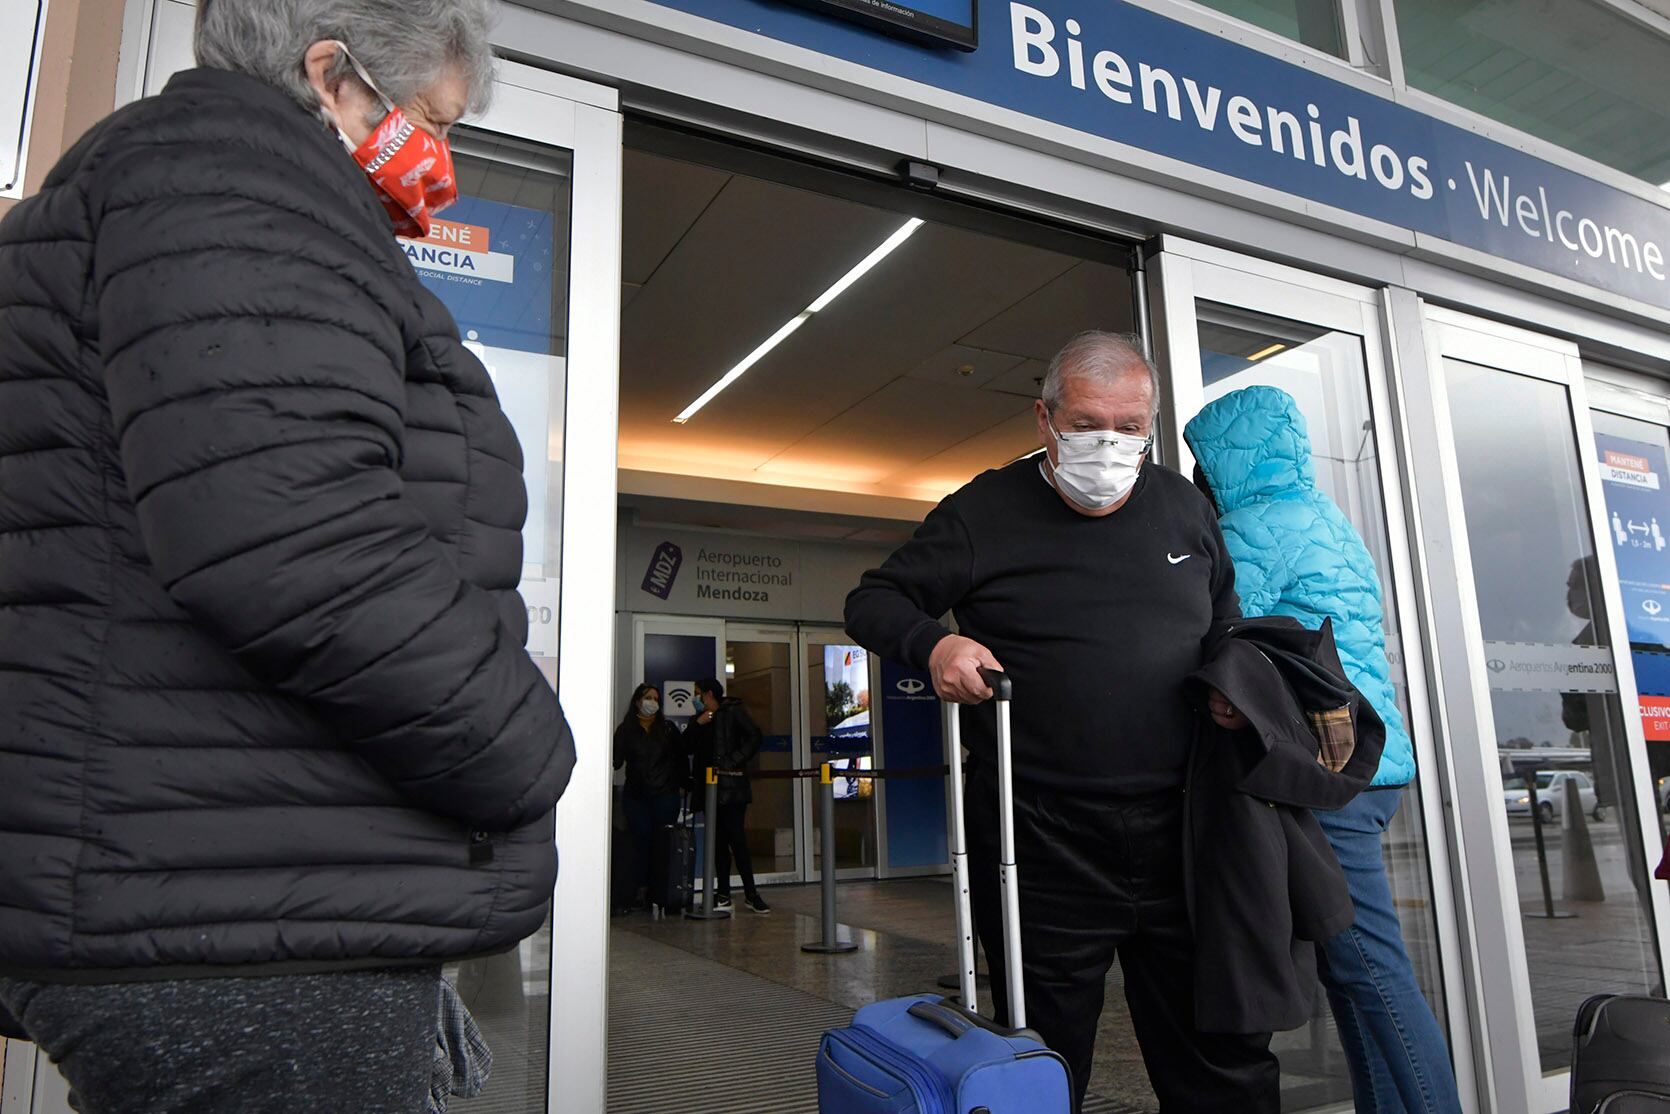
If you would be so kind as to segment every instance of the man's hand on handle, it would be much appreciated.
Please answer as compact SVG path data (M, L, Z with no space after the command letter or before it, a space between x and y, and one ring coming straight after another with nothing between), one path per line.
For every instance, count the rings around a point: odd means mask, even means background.
M986 647L968 638L953 634L939 640L930 656L929 667L936 694L945 701L966 704L978 704L991 698L994 692L978 673L981 667L1001 671L1002 667Z

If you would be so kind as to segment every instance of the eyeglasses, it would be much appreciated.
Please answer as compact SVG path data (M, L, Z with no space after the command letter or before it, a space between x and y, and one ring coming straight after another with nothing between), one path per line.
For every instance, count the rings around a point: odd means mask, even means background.
M1106 446L1129 452L1138 452L1145 456L1149 454L1155 441L1152 433L1145 436L1125 434L1110 430L1063 431L1055 427L1053 411L1051 412L1049 425L1056 436L1064 441L1070 440L1077 446L1087 449L1094 449Z

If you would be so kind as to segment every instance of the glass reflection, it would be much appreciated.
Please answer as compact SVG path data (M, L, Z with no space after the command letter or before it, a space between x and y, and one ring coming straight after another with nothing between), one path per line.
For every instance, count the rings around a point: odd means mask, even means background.
M1452 360L1444 361L1474 576L1489 672L1492 708L1542 1070L1550 1074L1570 1067L1570 1022L1582 1000L1602 992L1643 993L1661 984L1647 897L1649 884L1631 809L1617 806L1631 776L1611 646L1567 390L1561 385Z
M1339 0L1202 0L1204 5L1318 50L1340 57L1345 55L1345 45L1339 10Z

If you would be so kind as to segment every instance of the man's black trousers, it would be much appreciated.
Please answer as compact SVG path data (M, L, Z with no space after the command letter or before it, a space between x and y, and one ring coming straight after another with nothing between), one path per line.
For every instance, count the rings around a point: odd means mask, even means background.
M715 847L716 889L721 894L730 894L731 864L734 853L737 871L741 877L746 895L757 893L751 854L747 842L745 819L748 803L718 804L716 828L718 839Z
M1107 973L1117 954L1133 1025L1162 1114L1277 1114L1280 1109L1279 1064L1269 1048L1270 1035L1236 1036L1197 1033L1194 1027L1193 942L1183 890L1183 796L1180 790L1133 798L1077 798L1016 784L1015 812L1027 1021L1071 1066L1077 1110L1088 1086ZM967 795L972 897L979 940L986 954L1000 1023L1007 1018L998 872L999 831L994 771L980 767L970 771Z

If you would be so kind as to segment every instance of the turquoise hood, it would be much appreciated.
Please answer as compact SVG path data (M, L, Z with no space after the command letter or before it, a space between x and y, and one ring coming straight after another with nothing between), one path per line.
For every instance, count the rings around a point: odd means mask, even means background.
M1261 385L1236 391L1208 405L1186 427L1185 436L1218 508L1226 545L1235 565L1237 589L1245 615L1290 615L1313 629L1332 617L1340 656L1347 675L1386 722L1387 739L1375 786L1406 785L1415 775L1413 749L1398 706L1386 656L1379 574L1359 535L1335 504L1317 488L1310 440L1303 415L1287 392Z

